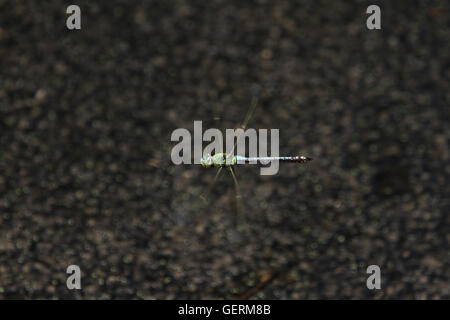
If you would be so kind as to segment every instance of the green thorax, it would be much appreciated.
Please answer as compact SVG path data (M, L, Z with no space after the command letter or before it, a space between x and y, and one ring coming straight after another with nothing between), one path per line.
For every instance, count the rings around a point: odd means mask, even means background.
M230 157L232 156L229 157L228 158L226 153L219 153L212 156L212 163L214 167L227 167L231 166L236 165L237 161L237 160L236 156Z

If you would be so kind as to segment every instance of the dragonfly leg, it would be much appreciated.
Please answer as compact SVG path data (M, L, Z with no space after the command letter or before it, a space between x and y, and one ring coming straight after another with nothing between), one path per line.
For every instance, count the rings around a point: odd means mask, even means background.
M214 178L213 182L212 182L210 187L213 187L216 182L218 179L220 175L221 171L223 167L220 167L217 172Z
M208 186L206 189L200 196L201 199L206 202L206 200L205 196L206 192L210 192L210 191L214 186L216 182L219 178L220 175L223 168L224 167L220 167L217 171L215 176L213 180Z
M237 228L240 229L244 227L245 220L242 211L242 205L240 189L233 167L229 167L231 173L234 181L235 189L236 201L236 205L237 217L236 215Z

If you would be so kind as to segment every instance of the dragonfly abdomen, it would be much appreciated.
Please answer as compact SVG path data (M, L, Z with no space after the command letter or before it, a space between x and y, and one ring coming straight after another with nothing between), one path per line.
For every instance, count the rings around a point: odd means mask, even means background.
M258 162L281 161L279 162L293 162L304 163L312 160L313 159L308 157L302 156L293 156L271 157L248 157L236 156L236 164L248 164L252 163L256 164Z

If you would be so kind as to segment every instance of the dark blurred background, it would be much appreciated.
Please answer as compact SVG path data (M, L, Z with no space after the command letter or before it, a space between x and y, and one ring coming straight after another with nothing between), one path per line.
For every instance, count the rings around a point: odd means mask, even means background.
M443 1L106 1L1 1L0 11L0 298L156 299L201 298L308 299L449 299L449 99L449 1ZM170 133L177 128L193 129L193 120L203 120L204 127L233 128L242 121L253 97L260 99L249 128L280 128L280 154L307 155L316 159L307 165L282 164L276 176L260 176L258 167L238 167L245 223L237 224L233 181L228 171L213 188L208 188L216 172L198 165L172 165ZM81 266L83 289L71 291L66 288L66 267L72 263ZM66 8L71 3L81 6L82 30L68 31ZM366 29L366 7L371 4L380 5L382 30ZM373 264L380 265L382 290L366 289L366 267Z

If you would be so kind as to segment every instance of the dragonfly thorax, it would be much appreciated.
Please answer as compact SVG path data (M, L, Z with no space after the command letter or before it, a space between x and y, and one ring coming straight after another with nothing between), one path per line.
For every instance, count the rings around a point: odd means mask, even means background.
M218 153L212 156L207 154L205 158L201 158L200 161L202 166L207 168L212 167L229 167L237 164L237 160L236 157L231 156L227 156L227 154L225 153Z

